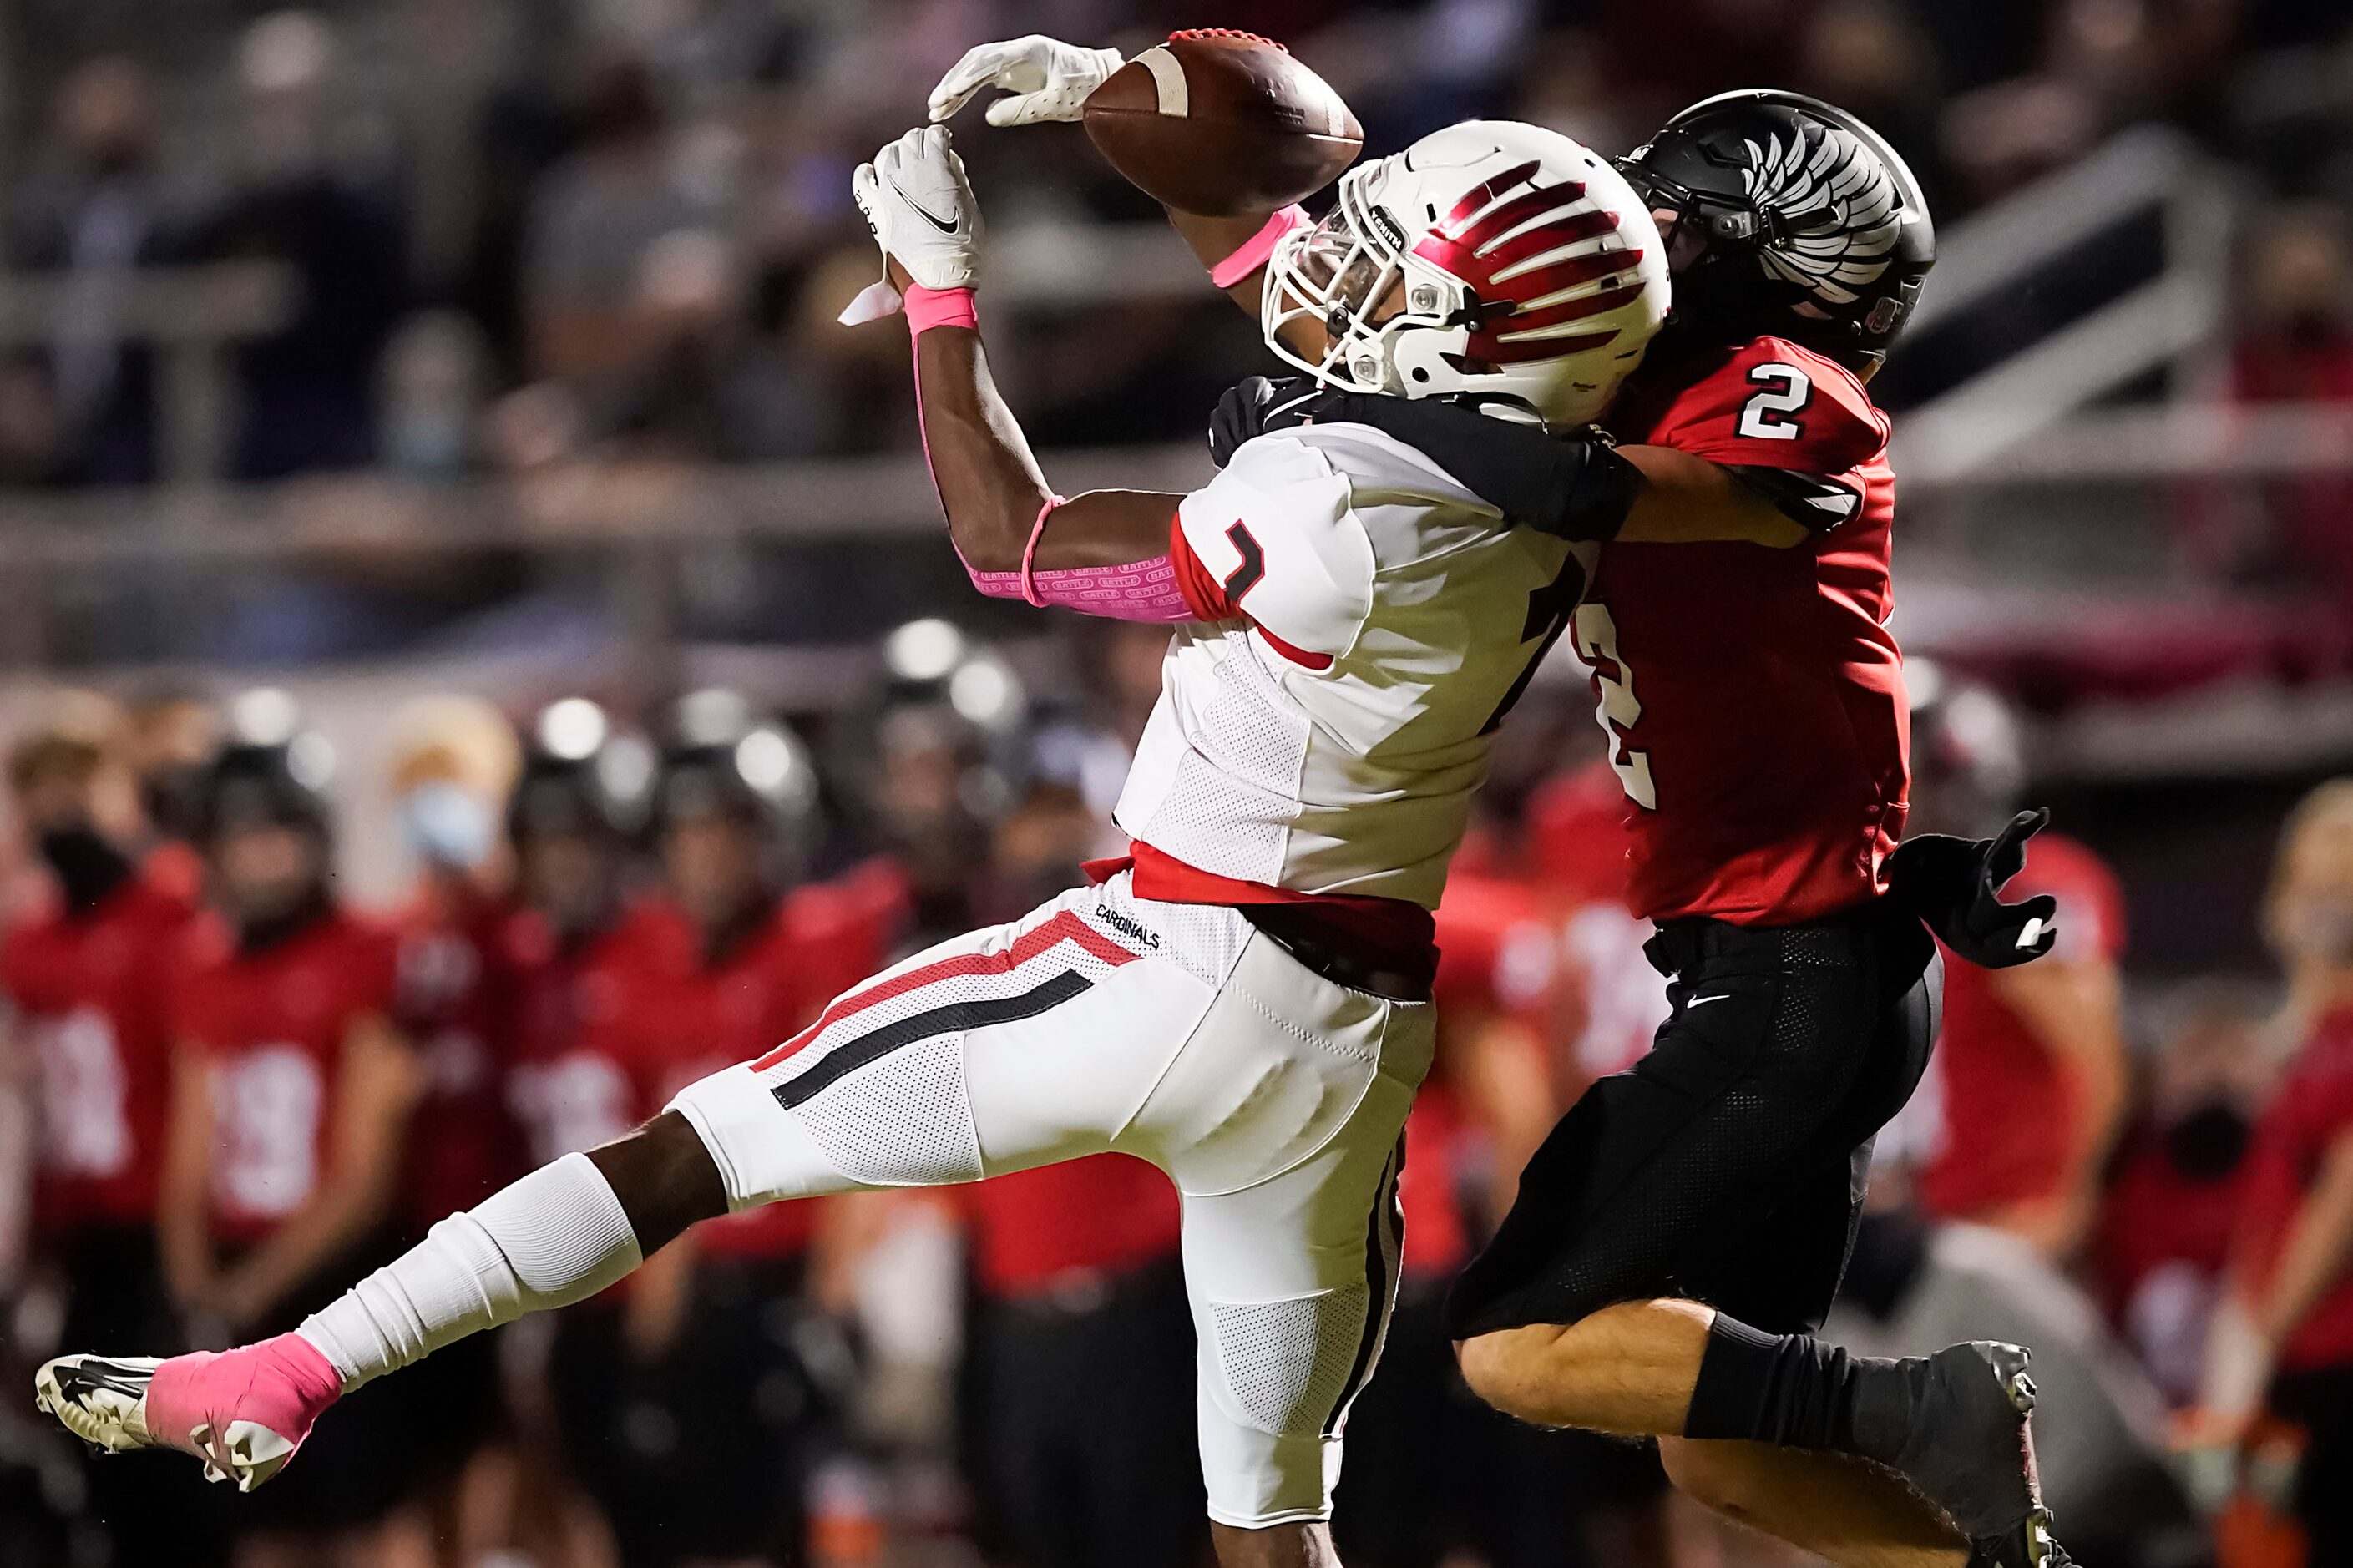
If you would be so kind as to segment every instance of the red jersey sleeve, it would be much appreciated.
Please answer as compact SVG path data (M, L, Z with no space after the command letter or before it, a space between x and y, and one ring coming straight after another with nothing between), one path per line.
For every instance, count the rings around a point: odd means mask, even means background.
M1193 549L1184 531L1181 514L1172 515L1169 552L1178 587L1188 608L1199 621L1211 622L1241 618L1244 613L1229 597L1220 581L1208 570Z
M1808 349L1775 337L1755 339L1680 392L1643 439L1725 465L1787 470L1840 481L1860 490L1861 481L1848 477L1883 457L1891 425L1851 371Z

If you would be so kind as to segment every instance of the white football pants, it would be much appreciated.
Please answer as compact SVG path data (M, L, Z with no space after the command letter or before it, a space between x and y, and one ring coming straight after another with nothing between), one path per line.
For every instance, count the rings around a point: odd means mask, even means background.
M769 1054L691 1084L672 1103L699 1131L724 1178L732 1208L863 1188L953 1184L1113 1150L1140 1156L1166 1171L1182 1195L1184 1262L1198 1339L1199 1439L1211 1519L1244 1528L1329 1517L1347 1405L1372 1373L1395 1295L1402 1229L1397 1197L1405 1117L1432 1058L1433 1010L1348 989L1314 974L1230 909L1139 900L1126 877L1069 893L1014 922L938 944L835 1000L810 1028Z

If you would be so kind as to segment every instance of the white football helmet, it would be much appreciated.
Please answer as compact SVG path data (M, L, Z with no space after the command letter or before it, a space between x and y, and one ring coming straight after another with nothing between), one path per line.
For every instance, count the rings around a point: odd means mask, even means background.
M1556 427L1588 423L1600 414L1666 317L1670 299L1666 257L1645 204L1607 161L1560 133L1514 121L1466 121L1422 138L1403 153L1360 165L1338 181L1336 205L1321 223L1285 235L1270 256L1261 302L1261 331L1275 353L1332 385L1408 397L1477 394L1514 398ZM1314 359L1285 345L1280 331L1303 318L1320 324L1327 342Z

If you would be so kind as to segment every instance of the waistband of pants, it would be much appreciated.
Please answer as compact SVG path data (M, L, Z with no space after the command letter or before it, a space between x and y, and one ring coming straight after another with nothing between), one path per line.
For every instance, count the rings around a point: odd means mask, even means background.
M1849 953L1858 958L1873 950L1900 924L1917 925L1914 918L1883 896L1806 921L1785 925L1738 925L1709 916L1679 917L1657 922L1655 934L1644 943L1645 956L1660 973L1673 976L1707 963L1738 955L1776 962L1801 952L1819 962Z
M1235 905L1237 912L1312 973L1344 987L1405 1003L1423 1003L1431 999L1437 957L1434 945L1425 954L1403 954L1326 917L1314 903L1256 903Z

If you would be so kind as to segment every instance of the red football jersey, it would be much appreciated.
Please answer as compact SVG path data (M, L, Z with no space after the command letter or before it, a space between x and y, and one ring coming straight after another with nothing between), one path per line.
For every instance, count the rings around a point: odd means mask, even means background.
M427 1083L410 1126L404 1177L404 1206L412 1224L420 1228L475 1204L522 1171L521 1152L503 1094L504 1065L499 1058L509 1036L502 1015L511 994L500 969L501 932L515 912L506 899L470 894L452 900L424 898L395 922L396 946L394 1020L419 1051Z
M342 1055L350 1027L367 1015L389 1016L396 948L389 932L339 910L323 916L298 933L259 952L239 952L227 926L207 919L196 934L174 1010L175 1033L181 1046L205 1053L215 1074L215 1142L211 1174L211 1205L217 1234L232 1241L254 1241L272 1229L309 1198L331 1153L326 1143Z
M1941 1029L1923 1097L1936 1119L1920 1190L1925 1206L1942 1218L1970 1218L2056 1194L2079 1142L2082 1110L2074 1080L2063 1062L2000 996L1993 973L1947 953ZM2047 893L2058 899L2058 958L2077 962L2115 962L2123 951L2125 931L2122 896L2113 875L2095 855L2081 844L2046 831L2031 840L2024 868L2003 892L2010 900Z
M538 1165L617 1139L659 1110L663 1087L631 1047L623 1010L641 990L630 984L629 973L656 945L641 927L658 918L641 910L567 947L541 915L526 909L511 916L499 934L499 962L508 995L505 1017L506 1104L524 1131L530 1162Z
M85 1224L135 1224L152 1220L170 1097L170 1023L167 991L157 980L175 967L193 912L187 901L153 879L135 876L84 914L53 908L28 919L0 939L0 988L16 1014L16 1029L31 1048L37 1075L38 1157L32 1209L36 1226L49 1236Z
M659 900L650 906L640 933L644 950L623 974L631 990L622 1008L628 1051L658 1086L661 1101L707 1074L770 1051L808 1025L836 994L884 967L891 926L855 872L841 884L809 884L785 897L769 918L717 956L702 952L699 934L682 913ZM707 1223L697 1233L705 1250L723 1255L772 1256L799 1249L813 1232L814 1208L807 1203L781 1203Z
M2353 1008L2340 1008L2322 1018L2283 1080L2259 1125L2245 1171L2241 1224L2248 1262L2261 1280L2274 1269L2309 1185L2336 1143L2353 1131ZM2353 1270L2343 1274L2290 1336L2279 1358L2284 1371L2306 1371L2353 1366Z
M1577 650L1591 667L1616 770L1630 799L1630 903L1645 919L1703 915L1742 924L1788 924L1830 913L1883 890L1883 863L1901 833L1906 804L1908 722L1899 652L1887 629L1894 477L1886 458L1889 424L1849 371L1801 346L1767 336L1738 348L1660 343L1620 397L1609 423L1624 442L1673 447L1725 465L1803 477L1796 504L1817 506L1838 525L1785 551L1747 543L1603 545L1592 586L1572 622Z
M956 1207L964 1215L974 1279L982 1293L1001 1300L1030 1298L1060 1289L1099 1283L1103 1279L1176 1256L1181 1230L1179 1197L1166 1175L1141 1160L1120 1154L1103 1154L1010 1173L955 1189Z

